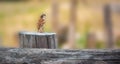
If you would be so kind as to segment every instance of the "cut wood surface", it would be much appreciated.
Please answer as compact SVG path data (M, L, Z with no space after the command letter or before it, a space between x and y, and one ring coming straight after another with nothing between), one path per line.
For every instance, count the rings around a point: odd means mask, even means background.
M88 49L84 50L64 50L60 49L62 50L58 49L60 50L56 49L31 49L25 48L27 49L19 48L0 48L0 64L120 64L120 50L118 49L114 49L112 50L108 49L104 50L90 49L86 50Z
M46 48L53 49L57 48L57 39L56 41L57 38L55 33L45 33L31 32L21 32L19 33L20 47L23 48Z

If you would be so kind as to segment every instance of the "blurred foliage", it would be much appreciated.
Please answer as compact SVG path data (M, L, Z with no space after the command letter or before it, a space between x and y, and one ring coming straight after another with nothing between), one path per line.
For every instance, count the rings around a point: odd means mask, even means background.
M87 37L84 33L83 37L82 35L81 38L80 37L77 41L76 47L80 49L82 49L86 48L86 43L87 45L86 41L87 43Z
M1 7L0 14L0 38L4 39L3 40L3 46L12 47L18 47L19 44L16 41L14 37L15 37L15 33L16 34L20 31L36 31L36 24L40 15L40 14L44 13L47 14L47 18L46 20L47 22L45 26L45 31L48 32L52 32L51 23L51 12L52 0L18 0L0 0L0 9ZM110 2L114 1L118 2L120 0L110 0L112 1L106 0L79 0L79 5L78 3L76 14L77 12L77 23L76 21L77 32L80 33L80 36L76 41L77 48L86 48L87 37L87 33L91 31L91 30L96 32L96 33L100 31L103 32L104 32L103 15L102 9L101 9L104 4ZM59 8L60 6L59 13L59 23L63 25L68 25L70 20L69 21L70 15L70 0L59 0ZM103 41L99 41L98 39L96 46L96 48L104 48L105 46L105 42ZM118 43L117 44L119 47L120 45L119 43ZM104 39L104 36L103 37Z
M105 47L104 42L102 41L97 41L96 44L97 42L96 47L98 49L106 48Z

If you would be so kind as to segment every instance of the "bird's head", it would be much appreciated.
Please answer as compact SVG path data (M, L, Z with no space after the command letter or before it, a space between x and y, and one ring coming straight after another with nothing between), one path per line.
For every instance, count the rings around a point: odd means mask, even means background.
M45 20L46 18L46 14L43 14L39 17Z

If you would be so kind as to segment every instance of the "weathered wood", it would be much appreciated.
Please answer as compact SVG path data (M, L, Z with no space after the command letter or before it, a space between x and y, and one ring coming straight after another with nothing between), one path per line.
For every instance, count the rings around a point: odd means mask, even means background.
M120 49L108 50L110 49L102 50L94 50L96 49L92 50L94 49L90 50L64 50L48 49L34 49L36 48L32 49L27 49L23 48L25 49L19 48L18 49L16 48L17 49L11 48L0 48L0 64L120 64Z
M21 32L19 33L20 47L23 48L48 48L53 49L57 48L57 44L56 35L55 33L45 33L31 32Z

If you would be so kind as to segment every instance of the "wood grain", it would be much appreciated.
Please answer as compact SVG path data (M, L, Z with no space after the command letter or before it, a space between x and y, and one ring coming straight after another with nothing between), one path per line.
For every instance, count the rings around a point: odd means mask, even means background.
M100 49L102 50L98 49L100 50L96 49L90 49L86 50L88 49L78 50L64 50L60 49L62 50L58 49L60 50L56 49L37 49L33 48L35 49L25 48L0 48L0 64L120 64L120 49L104 49L106 50Z
M57 48L57 41L56 34L54 33L45 33L31 32L21 32L19 33L20 47L23 48L48 48L53 49Z

